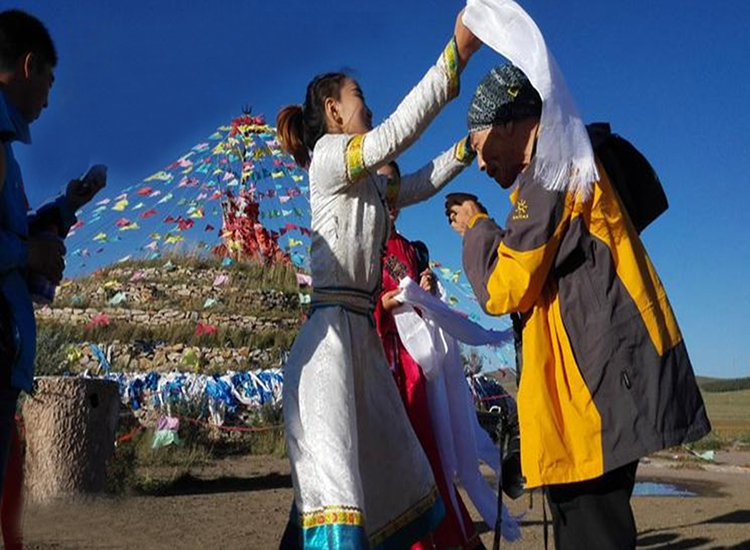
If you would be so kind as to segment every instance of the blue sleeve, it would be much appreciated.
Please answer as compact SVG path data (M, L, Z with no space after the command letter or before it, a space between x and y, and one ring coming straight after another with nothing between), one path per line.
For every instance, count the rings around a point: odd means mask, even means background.
M26 242L15 233L4 228L5 223L0 226L0 273L6 273L6 272L25 267L27 263L27 259L28 255ZM0 151L0 175L3 179L0 183L0 200L5 200L4 188L6 184L7 173L8 169L6 163L6 143L2 141ZM0 108L0 132L4 131L7 125L3 125L3 110ZM4 107L4 103L0 102L0 107Z
M26 242L18 236L12 232L0 229L0 273L4 273L10 271L26 267L28 254Z
M63 194L52 201L45 204L35 211L29 213L28 220L30 234L46 230L51 226L57 227L59 236L65 238L70 229L76 222L75 211Z

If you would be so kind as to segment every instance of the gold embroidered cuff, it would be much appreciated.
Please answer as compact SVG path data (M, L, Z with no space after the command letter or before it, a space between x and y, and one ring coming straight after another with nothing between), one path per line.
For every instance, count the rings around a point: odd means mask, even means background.
M454 147L454 155L455 159L464 164L469 164L473 161L476 156L476 152L471 148L468 135L456 143Z
M424 497L409 509L377 531L370 535L370 544L374 547L378 546L389 537L430 510L435 504L439 496L437 489L433 487L429 494Z
M300 514L301 523L302 529L307 529L325 525L333 525L338 524L360 526L364 526L363 516L362 512L358 509L354 507L344 506L330 506L316 511Z
M349 141L346 148L346 162L347 178L352 185L357 182L365 176L367 172L364 162L363 151L364 134L360 134L352 137Z
M459 58L455 36L446 46L441 56L441 64L442 68L449 80L449 98L452 99L458 96L460 87L459 78Z

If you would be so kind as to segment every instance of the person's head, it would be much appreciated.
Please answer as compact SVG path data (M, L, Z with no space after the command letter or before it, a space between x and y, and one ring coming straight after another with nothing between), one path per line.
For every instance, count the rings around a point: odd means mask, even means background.
M365 102L363 93L355 80L343 73L327 73L316 77L308 85L304 104L287 106L280 110L277 116L277 131L282 147L293 155L298 165L305 167L309 165L311 152L319 139L325 134L332 133L363 134L372 128L372 114Z
M531 162L542 105L541 97L521 70L509 63L492 69L481 82L476 91L469 108L467 120L472 147L477 151L478 166L504 188L510 187L518 176Z
M430 258L429 250L426 244L422 241L416 240L411 243L415 253L417 261L418 267L417 271L420 273L429 268L429 264Z
M53 71L57 64L57 53L49 32L38 19L20 10L7 10L0 12L0 86L5 92L8 99L28 122L32 122L39 117L43 109L47 107L49 94L54 78Z
M488 214L487 210L479 200L477 196L470 193L458 192L446 194L445 207L445 214L452 229L456 230L458 229L456 225L457 221L457 216L459 216L465 204L468 203L474 207L469 210L476 213ZM464 225L469 219L459 220Z
M379 169L378 168L377 173L384 176L391 182L396 182L396 186L400 185L400 170L397 163L395 161L391 161ZM400 213L400 209L389 202L388 207L388 214L391 227L395 227L395 223Z

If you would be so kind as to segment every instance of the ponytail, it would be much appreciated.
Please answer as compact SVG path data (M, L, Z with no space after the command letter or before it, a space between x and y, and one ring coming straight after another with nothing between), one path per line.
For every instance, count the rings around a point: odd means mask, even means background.
M300 167L307 168L311 161L310 153L319 139L328 132L324 106L325 99L330 97L340 100L340 89L347 77L345 73L327 73L316 77L308 85L304 105L289 105L279 111L276 121L278 138L283 148L294 157L295 161Z
M304 118L302 106L298 105L290 105L283 108L278 112L276 120L278 138L283 149L293 156L298 166L305 168L310 164L310 154L308 149L304 142Z

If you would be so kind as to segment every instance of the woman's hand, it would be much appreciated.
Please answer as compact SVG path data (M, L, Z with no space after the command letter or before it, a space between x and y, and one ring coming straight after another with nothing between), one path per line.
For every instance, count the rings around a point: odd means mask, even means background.
M384 310L388 312L392 310L401 305L402 305L400 301L396 299L396 295L400 294L401 290L399 288L383 293L381 297L381 302Z
M454 32L459 58L459 64L460 70L463 70L472 55L481 47L482 43L464 24L462 19L464 10L460 11L456 20Z

